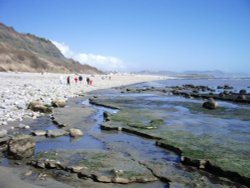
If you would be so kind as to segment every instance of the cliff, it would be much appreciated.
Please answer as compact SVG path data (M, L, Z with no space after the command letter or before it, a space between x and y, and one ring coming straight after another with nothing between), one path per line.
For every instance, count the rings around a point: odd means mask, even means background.
M97 74L102 72L97 69L85 64L83 65L73 59L69 59L63 56L59 49L49 40L30 34L24 34L16 32L12 27L8 27L1 23L0 24L0 71L6 71L29 72L50 72L71 73L80 73Z

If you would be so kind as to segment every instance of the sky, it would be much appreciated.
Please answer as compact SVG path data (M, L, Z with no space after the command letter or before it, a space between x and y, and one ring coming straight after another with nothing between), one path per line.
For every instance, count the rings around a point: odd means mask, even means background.
M158 71L172 71L179 72L193 70L197 71L214 70L220 70L226 72L239 72L250 73L250 0L0 0L0 22L13 27L19 32L26 33L31 33L51 40L61 51L66 57L70 57L77 60L82 63L87 63L103 70L116 71L139 71L143 70Z

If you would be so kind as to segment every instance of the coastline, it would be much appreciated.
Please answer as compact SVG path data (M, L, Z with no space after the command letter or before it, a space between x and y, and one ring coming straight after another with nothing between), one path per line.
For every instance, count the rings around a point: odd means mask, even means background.
M74 79L72 79L78 75L72 74L47 73L43 74L39 73L28 73L0 72L1 85L0 92L0 132L6 132L10 129L12 129L11 122L17 121L22 122L24 118L35 119L44 114L39 112L34 112L28 109L27 106L33 100L41 99L46 103L50 103L55 98L63 98L67 100L74 97L88 95L88 92L101 89L105 89L138 83L167 79L167 77L151 75L118 74L111 75L111 77L104 75L82 75L83 79L82 83L75 83ZM24 181L9 168L0 166L0 173L1 187L5 188L22 187L41 187ZM87 77L94 81L92 85L87 85L86 78ZM71 79L71 84L67 86L66 79L70 75ZM5 176L11 177L11 182L7 177ZM66 185L62 185L66 187L72 187ZM61 77L63 80L59 81ZM62 186L61 183L58 187Z
M127 91L127 89L121 88L119 86L132 84L135 83L142 83L141 86L144 90L147 87L150 89L156 89L150 84L155 84L150 82L151 81L155 80L168 79L166 78L158 77L154 76L128 75L115 75L110 80L107 76L99 75L90 78L94 80L94 85L87 85L85 80L85 84L81 83L81 84L73 82L70 87L65 83L61 84L59 79L62 74L45 74L45 78L40 75L27 73L27 75L23 74L19 77L18 74L11 74L11 76L9 72L6 76L15 77L10 79L7 81L12 81L15 86L17 86L16 82L21 83L20 89L23 89L30 93L38 91L41 92L34 96L43 97L43 101L47 96L46 100L53 99L50 97L62 97L66 99L72 98L68 102L69 108L72 103L71 101L77 100L76 96L87 98L89 98L90 92L96 90L100 94L95 95L99 99L98 95L102 96L102 92L107 90L102 91L102 89L109 88L113 91L112 87L116 87L122 91ZM13 172L11 168L0 167L0 174L1 182L4 182L8 186L6 187L11 187L11 184L8 184L5 179L5 172L11 175L15 182L22 181L22 176L26 173L23 170L21 176ZM23 187L33 187L32 184L35 184L39 186L44 186L36 182L30 181L26 179L23 183L31 183L30 185L20 186ZM53 83L50 86L59 89L52 92L48 93L51 88L49 87L46 88L44 82L49 83L49 82ZM37 117L43 114L37 114L37 116L33 117L31 115L30 119L24 119L24 125L27 120L31 121ZM25 84L27 83L27 79L34 83L29 83L27 90L27 86L22 82L26 80ZM43 82L43 83L38 86L41 88L37 87L33 88L34 84ZM11 128L12 123L5 125ZM17 121L17 124L12 127L13 128L21 122ZM14 88L9 89L9 94ZM149 81L149 87L147 85L146 81ZM66 82L66 76L68 75L63 75L65 79ZM51 179L49 180L57 182L56 180ZM134 91L132 90L128 88L128 91ZM18 182L13 185L19 184ZM87 75L84 75L85 79ZM31 77L36 79L30 79ZM169 83L169 80L165 81ZM129 85L124 87L130 87ZM66 90L68 92L62 92ZM63 187L69 185L63 185ZM119 95L120 92L116 93ZM45 185L47 186L48 181ZM117 130L122 130L121 128ZM11 97L6 98L10 99ZM64 125L68 125L67 123ZM4 126L0 127L4 128ZM140 80L141 82L137 81ZM85 90L82 89L85 88ZM74 118L77 119L79 118ZM156 144L158 147L157 143Z
M11 73L0 72L1 85L0 92L0 120L1 130L4 126L8 130L8 122L17 121L15 120L21 121L25 118L30 118L35 119L43 114L38 112L34 112L27 109L27 105L32 101L40 99L46 104L50 104L53 99L58 98L62 98L66 100L73 97L86 95L88 92L101 89L105 89L115 87L133 84L137 83L167 79L168 77L149 75L121 74L116 74L108 76L104 75L82 75L84 80L80 83L75 83L74 78L78 76L74 74L70 74L47 73L43 74L39 73L19 73L9 72ZM93 81L93 85L87 85L86 81L86 77L88 77ZM66 79L68 75L70 75L71 79L71 84L67 86Z

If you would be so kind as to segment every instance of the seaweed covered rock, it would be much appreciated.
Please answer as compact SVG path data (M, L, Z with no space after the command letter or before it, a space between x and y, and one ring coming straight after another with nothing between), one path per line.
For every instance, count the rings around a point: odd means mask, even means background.
M44 113L52 113L52 109L48 106L42 103L43 102L39 100L35 100L35 101L30 102L28 106L28 110L29 109L33 111Z
M218 104L213 98L209 98L206 102L204 102L202 106L203 106L203 108L209 109L213 110L211 109L216 109L218 105Z
M28 135L17 135L16 137L11 139L8 144L8 155L14 157L15 159L19 159L31 157L33 155L35 146L35 143L32 137Z

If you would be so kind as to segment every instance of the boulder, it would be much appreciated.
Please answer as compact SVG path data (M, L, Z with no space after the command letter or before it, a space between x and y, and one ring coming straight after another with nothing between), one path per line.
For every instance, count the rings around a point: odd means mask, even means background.
M8 155L9 155L15 158L15 159L19 159L31 157L33 155L35 146L35 143L31 136L27 135L17 135L17 136L11 139L8 144Z
M239 91L239 94L242 95L246 95L247 93L248 92L244 89L243 89Z
M110 121L110 113L106 111L104 111L103 114L104 121Z
M69 135L72 137L76 137L84 135L83 134L83 132L79 129L72 128L70 129L69 130Z
M46 135L48 137L57 137L62 136L66 134L67 134L65 130L61 129L57 129L53 130L47 130Z
M66 103L66 100L65 100L61 98L54 98L56 99L52 100L52 103L51 103L53 107L65 107Z
M41 101L37 100L35 101L33 101L29 103L28 108L29 109L33 111L44 113L52 113L52 109L49 107L43 104Z
M202 108L211 109L216 109L218 105L218 103L212 98L209 99L205 102L204 102L202 106L204 107Z
M42 130L34 130L36 131L32 131L32 135L37 136L45 136L46 135L46 131Z

